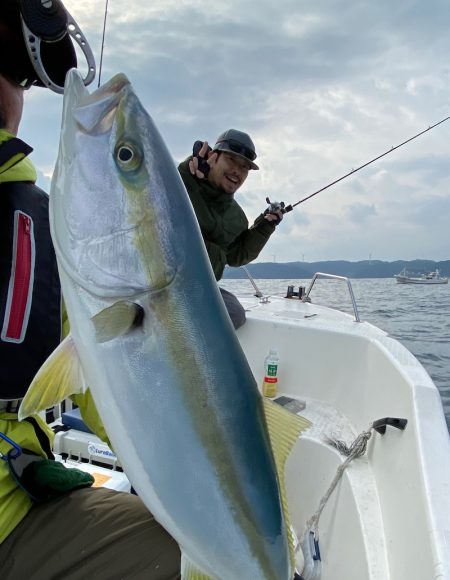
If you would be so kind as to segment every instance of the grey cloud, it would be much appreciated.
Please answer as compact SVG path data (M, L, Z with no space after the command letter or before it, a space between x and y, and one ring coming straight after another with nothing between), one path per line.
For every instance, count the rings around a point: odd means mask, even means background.
M417 181L417 187L425 186L430 187L438 187L444 180L448 180L450 176L450 154L434 155L423 155L419 157L414 157L405 161L399 161L395 163L395 170L405 174L414 174Z
M359 203L344 207L346 217L351 221L359 224L363 224L372 217L378 215L374 205L370 205Z
M179 2L159 1L139 6L134 0L116 0L111 6L105 47L103 81L121 70L128 75L178 162L188 154L196 138L213 140L224 128L235 127L250 132L256 141L261 170L259 178L254 174L239 194L250 220L263 209L266 193L292 204L447 114L450 97L450 37L448 33L448 0L398 2L358 0L350 3L339 0L264 0L243 2L235 0L220 4L195 0ZM450 185L448 124L395 152L327 190L288 214L267 248L286 260L298 258L297 242L307 257L362 259L368 251L392 259L408 257L398 253L426 248L430 258L437 257L444 247L450 247L450 229L444 224L449 208L444 198ZM47 173L57 154L61 98L33 88L22 126L22 136L34 146L33 161ZM82 15L75 0L66 3L83 27ZM99 35L93 32L90 42L98 54ZM433 224L440 224L439 236L429 234ZM97 18L100 25L103 6L97 5ZM357 226L369 223L371 228Z
M431 232L434 228L443 226L445 230L448 230L450 211L450 196L446 197L429 197L424 199L419 203L412 207L409 212L411 220L414 220L414 223L423 228L430 228Z

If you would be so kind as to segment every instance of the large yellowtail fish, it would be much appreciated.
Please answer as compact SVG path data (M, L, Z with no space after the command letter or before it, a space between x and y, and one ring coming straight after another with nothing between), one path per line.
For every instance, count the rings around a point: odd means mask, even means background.
M120 74L90 95L76 71L70 71L66 84L59 155L51 190L51 227L71 333L40 370L22 406L21 417L37 411L88 385L113 446L127 474L144 503L182 548L182 577L228 580L292 580L293 568L282 483L276 469L282 474L284 459L306 421L263 402L220 295L189 198L165 144L126 77ZM282 441L272 448L269 429Z

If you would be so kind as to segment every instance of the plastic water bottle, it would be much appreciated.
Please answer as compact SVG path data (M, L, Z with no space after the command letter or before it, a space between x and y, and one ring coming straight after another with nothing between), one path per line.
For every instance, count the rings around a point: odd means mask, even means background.
M269 353L265 359L264 364L265 369L262 390L264 396L269 398L273 398L277 395L278 387L278 369L279 361L278 354L276 349L270 349Z

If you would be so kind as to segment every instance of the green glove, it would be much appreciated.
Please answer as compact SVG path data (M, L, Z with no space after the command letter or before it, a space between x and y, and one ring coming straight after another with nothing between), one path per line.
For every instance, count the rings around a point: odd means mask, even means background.
M27 491L34 497L36 502L43 502L51 500L76 489L93 486L94 480L92 475L81 470L73 468L67 468L61 463L55 460L43 459L29 464L24 470L20 482Z

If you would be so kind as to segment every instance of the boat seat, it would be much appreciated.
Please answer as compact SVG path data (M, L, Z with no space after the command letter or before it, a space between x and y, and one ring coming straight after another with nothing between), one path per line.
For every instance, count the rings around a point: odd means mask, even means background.
M82 419L81 414L79 408L74 408L69 411L63 412L61 416L61 420L63 425L69 428L75 429L87 433L92 433L92 432Z

